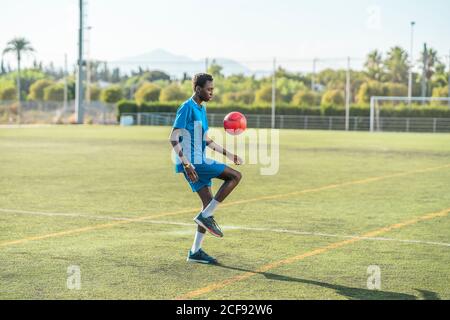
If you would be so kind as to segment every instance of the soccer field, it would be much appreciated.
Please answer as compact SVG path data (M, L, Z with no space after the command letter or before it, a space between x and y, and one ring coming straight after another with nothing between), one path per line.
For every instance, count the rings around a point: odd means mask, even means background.
M206 237L203 249L220 260L221 266L189 264L185 260L196 230L192 217L200 210L200 202L181 175L174 175L168 140L170 127L62 126L21 128L0 128L0 299L450 299L450 135L424 134L367 133L287 130L280 132L280 168L277 175L261 176L257 165L245 165L238 168L244 175L241 183L217 211L215 217L224 230L224 238ZM368 283L381 285L378 290L370 290ZM215 180L212 190L217 190L220 180Z

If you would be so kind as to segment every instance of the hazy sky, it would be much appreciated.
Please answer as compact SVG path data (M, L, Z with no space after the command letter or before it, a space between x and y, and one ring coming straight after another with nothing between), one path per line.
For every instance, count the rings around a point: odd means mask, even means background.
M224 1L176 0L153 1L145 0L88 0L89 24L92 28L91 35L91 56L98 59L111 60L137 55L159 48L197 59L205 57L224 57L241 60L268 60L275 56L281 59L298 59L347 57L363 58L371 50L377 48L384 51L395 45L400 45L409 51L410 43L410 20L416 21L415 36L416 57L424 42L438 50L441 56L448 55L450 50L450 0L444 0L269 0L228 0ZM52 60L62 65L64 53L68 54L70 63L74 63L76 56L78 17L78 0L0 0L0 51L5 46L7 41L16 36L23 36L30 40L37 52L36 58L46 61Z

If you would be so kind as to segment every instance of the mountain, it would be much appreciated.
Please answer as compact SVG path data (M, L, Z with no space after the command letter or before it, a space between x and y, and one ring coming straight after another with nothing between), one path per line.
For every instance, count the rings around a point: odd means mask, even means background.
M157 49L147 53L131 57L126 57L109 63L110 68L120 68L121 71L129 74L132 71L136 71L140 67L144 69L163 71L174 77L179 78L183 77L184 73L191 76L196 73L205 72L206 66L206 59L202 60L195 60L185 56L174 54L162 49ZM214 61L223 67L222 73L227 76L233 74L237 74L242 73L246 75L252 74L252 70L244 66L238 62L230 59L220 58L208 59L208 63L210 64Z

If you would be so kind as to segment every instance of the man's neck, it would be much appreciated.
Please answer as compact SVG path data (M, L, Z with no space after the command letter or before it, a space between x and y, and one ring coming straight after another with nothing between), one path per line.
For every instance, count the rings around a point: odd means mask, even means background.
M193 98L193 99L198 105L202 106L202 101L203 103L202 99L201 99L196 95L194 93Z

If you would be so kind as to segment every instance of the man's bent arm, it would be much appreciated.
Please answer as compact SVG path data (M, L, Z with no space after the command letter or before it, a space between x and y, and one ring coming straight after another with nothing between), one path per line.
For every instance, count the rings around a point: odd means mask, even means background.
M174 128L172 131L169 139L173 149L181 161L183 165L183 166L187 166L191 164L189 160L187 159L183 153L182 148L179 142L179 139L181 131L180 129Z
M206 145L213 150L229 158L234 156L235 155L229 152L224 148L216 143L209 137L207 135L206 140Z

